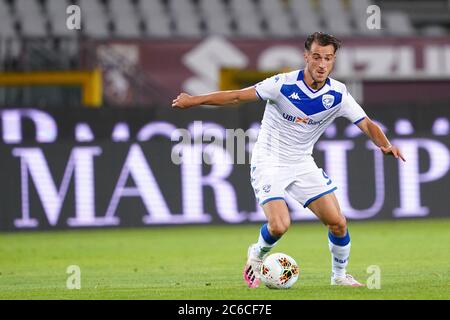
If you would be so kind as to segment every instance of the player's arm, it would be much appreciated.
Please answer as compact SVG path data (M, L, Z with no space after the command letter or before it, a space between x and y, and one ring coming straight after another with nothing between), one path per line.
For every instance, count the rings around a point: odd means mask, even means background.
M364 119L357 123L357 126L377 145L382 151L386 155L391 155L398 159L399 158L406 161L400 150L395 146L392 145L380 127L370 119L366 116Z
M185 93L181 93L177 98L173 100L172 107L184 109L200 105L219 105L217 106L234 105L239 104L245 102L255 101L259 99L254 87L250 87L245 89L237 90L221 91L209 93L204 95L192 96Z

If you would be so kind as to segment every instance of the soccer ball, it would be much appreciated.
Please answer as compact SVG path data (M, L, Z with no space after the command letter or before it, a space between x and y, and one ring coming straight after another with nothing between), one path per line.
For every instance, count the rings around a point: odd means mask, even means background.
M273 253L264 259L261 268L261 280L268 288L275 289L287 289L291 287L298 279L299 273L299 269L298 265L294 259L288 255L281 253Z

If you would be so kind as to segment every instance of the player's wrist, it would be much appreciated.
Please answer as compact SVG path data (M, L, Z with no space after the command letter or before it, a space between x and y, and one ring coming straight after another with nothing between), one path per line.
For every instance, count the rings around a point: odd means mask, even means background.
M391 151L392 146L389 142L388 144L382 145L380 146L380 150L385 154L389 154Z
M205 100L207 100L203 98L205 97L199 96L190 96L188 99L188 103L189 107L192 107L201 105L205 104Z

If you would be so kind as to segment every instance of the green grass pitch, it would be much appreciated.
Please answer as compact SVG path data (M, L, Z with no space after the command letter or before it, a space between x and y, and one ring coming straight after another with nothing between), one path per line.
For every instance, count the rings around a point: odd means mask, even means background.
M381 271L381 289L334 287L329 286L330 262L326 228L318 222L294 223L273 252L286 252L296 259L300 266L300 278L290 290L271 290L262 286L256 289L248 289L242 281L242 271L248 245L256 240L259 232L259 225L223 226L200 226L152 228L11 233L0 234L0 299L175 299L218 300L256 299L450 299L450 219L431 219L382 222L348 222L352 241L352 250L348 272L364 283L369 277L367 266L378 265ZM81 271L81 290L68 290L66 284L69 275L66 271L69 265L78 265Z

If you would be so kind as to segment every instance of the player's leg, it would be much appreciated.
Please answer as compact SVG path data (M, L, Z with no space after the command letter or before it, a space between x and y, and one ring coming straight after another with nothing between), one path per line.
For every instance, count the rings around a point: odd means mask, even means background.
M331 284L336 285L342 285L359 286L362 285L351 276L346 273L351 245L349 231L348 233L346 218L341 212L338 201L333 191L310 202L308 208L329 228L328 237L329 247L332 257L332 271Z
M267 219L267 223L264 224L261 229L258 241L254 247L258 255L262 258L274 247L277 242L287 231L289 227L291 222L289 212L286 204L284 200L278 199L280 200L274 200L264 203L262 206L264 213Z
M259 237L257 243L250 245L248 252L248 257L247 262L244 268L244 278L251 289L259 285L259 275L262 262L265 257L277 242L288 229L290 225L290 218L288 209L284 199L268 199L268 201L263 202L261 205L268 221L261 227Z

